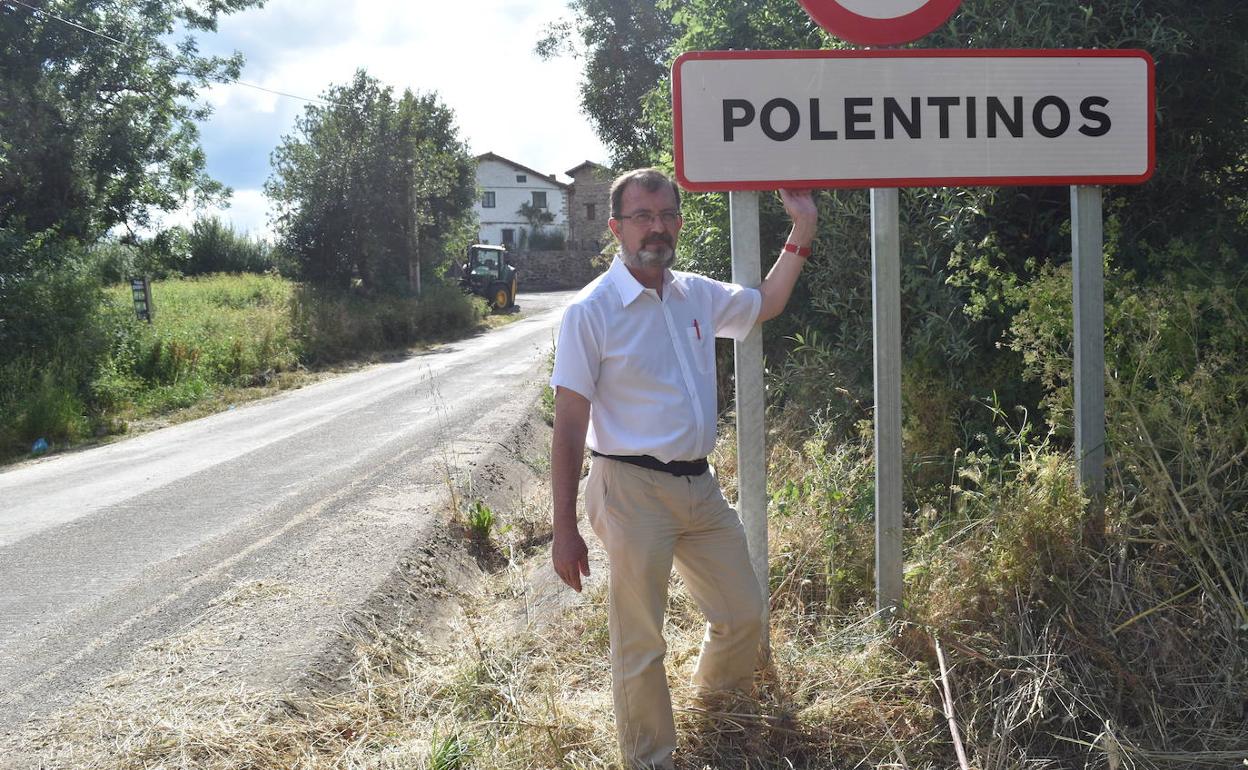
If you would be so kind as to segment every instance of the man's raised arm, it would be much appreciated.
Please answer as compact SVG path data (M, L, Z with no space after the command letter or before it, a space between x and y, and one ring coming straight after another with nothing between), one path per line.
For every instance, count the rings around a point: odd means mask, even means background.
M762 304L757 321L762 322L778 316L784 309L806 258L786 248L781 254L758 289L762 295ZM787 243L799 250L807 253L815 234L817 226L817 211L811 192L807 190L793 191L782 189L780 195L786 210L793 224Z

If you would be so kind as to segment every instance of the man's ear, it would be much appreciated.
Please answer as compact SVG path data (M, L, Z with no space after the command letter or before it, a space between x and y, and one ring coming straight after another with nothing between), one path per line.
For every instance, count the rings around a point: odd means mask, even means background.
M621 221L611 216L608 220L608 224L609 228L614 235L619 238L621 234Z

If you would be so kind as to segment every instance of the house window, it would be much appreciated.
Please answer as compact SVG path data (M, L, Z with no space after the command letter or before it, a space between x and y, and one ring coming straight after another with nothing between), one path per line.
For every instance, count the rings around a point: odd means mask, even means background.
M516 174L516 183L527 183L527 175L521 174Z
M586 220L594 220L596 217L596 209L595 204L591 203L586 205Z
M547 194L543 191L534 191L531 193L532 197L532 203L533 207L543 209L547 208Z
M514 229L508 228L504 228L502 231L502 244L513 247L515 235Z
M494 208L496 205L496 193L493 191L484 191L481 203L483 208Z

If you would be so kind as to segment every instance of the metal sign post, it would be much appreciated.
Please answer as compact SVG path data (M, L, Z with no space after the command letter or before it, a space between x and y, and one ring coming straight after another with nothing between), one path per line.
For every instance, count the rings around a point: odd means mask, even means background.
M875 188L870 191L871 213L874 373L876 559L876 610L882 614L892 615L900 606L903 595L902 543L903 518L902 501L900 266L899 212L899 192L897 188Z
M1086 534L1093 540L1099 539L1104 530L1105 450L1103 236L1102 190L1096 186L1071 186L1074 324L1074 425L1077 481L1089 498Z
M751 563L765 598L769 595L768 537L764 415L765 400L762 335L760 325L756 325L744 340L736 342L734 348L734 370L736 386L736 417L738 452L738 506L745 530ZM761 253L759 227L759 201L757 192L733 192L729 194L733 282L755 288L761 284ZM767 603L765 599L762 648L765 659L770 656Z

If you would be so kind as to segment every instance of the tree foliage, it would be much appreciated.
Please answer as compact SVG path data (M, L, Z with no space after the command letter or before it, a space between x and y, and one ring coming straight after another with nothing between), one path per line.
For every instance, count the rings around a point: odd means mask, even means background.
M284 245L300 262L305 277L320 284L345 287L358 278L366 292L413 290L417 260L426 270L443 261L448 244L460 240L470 220L475 193L475 164L456 128L452 112L432 94L416 95L409 90L396 100L392 90L360 70L349 84L330 87L322 96L324 104L307 106L293 135L285 137L272 156L273 171L265 190L278 205L277 226Z
M144 225L150 208L176 209L193 190L208 199L224 190L207 176L194 121L208 115L208 108L197 101L197 93L209 82L238 77L243 57L201 57L191 34L175 45L167 42L180 27L189 33L215 30L219 16L261 4L263 0L146 1L140 4L110 0L61 0L41 4L42 11L0 1L0 228L35 233L50 230L88 242L120 223Z
M544 226L553 222L555 218L553 212L543 207L536 206L532 202L526 201L521 203L516 213L529 224L530 229L529 232L533 234L539 233Z
M535 49L544 59L560 55L583 55L585 63L580 91L582 108L590 118L599 137L612 153L614 165L628 167L645 164L649 151L663 140L655 126L644 119L643 106L647 96L665 74L670 47L674 42L676 28L672 25L673 11L669 4L650 0L570 0L569 6L574 18L553 23Z

